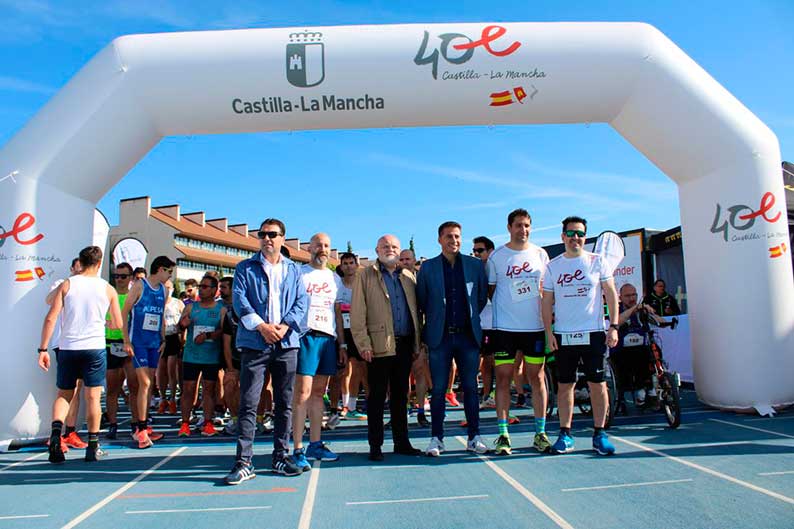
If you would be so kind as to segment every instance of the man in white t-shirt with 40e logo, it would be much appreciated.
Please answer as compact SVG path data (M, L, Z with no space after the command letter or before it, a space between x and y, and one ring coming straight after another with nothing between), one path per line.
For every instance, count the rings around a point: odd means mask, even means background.
M604 377L607 347L614 347L618 339L618 301L611 270L607 269L600 255L584 250L587 223L584 218L571 216L562 221L562 239L566 251L549 262L543 280L542 315L550 350L555 353L558 377L558 404L560 423L560 434L551 451L558 454L573 451L574 441L570 432L572 417L574 388L577 376L577 366L581 360L590 391L594 424L593 449L600 455L612 455L616 450L603 431L608 405L607 390ZM604 333L604 313L602 294L607 303L610 320L609 328Z
M529 242L531 227L531 217L525 209L515 209L506 218L511 241L492 252L487 261L489 292L492 302L492 320L496 345L494 356L496 376L496 406L499 431L495 451L496 455L509 455L511 451L508 427L510 400L510 385L516 357L523 357L530 376L535 424L534 447L541 452L546 452L552 447L545 430L545 414L547 399L547 391L544 374L545 352L544 328L541 316L541 279L549 261L548 253L542 248Z

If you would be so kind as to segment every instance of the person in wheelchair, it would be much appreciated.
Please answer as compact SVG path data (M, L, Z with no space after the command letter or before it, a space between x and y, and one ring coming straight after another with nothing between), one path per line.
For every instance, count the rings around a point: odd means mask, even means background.
M628 414L624 393L633 393L634 403L641 407L654 406L658 400L650 378L649 361L650 355L648 329L649 320L658 326L666 326L667 322L659 317L651 306L638 302L637 290L633 285L626 283L620 287L619 294L618 344L610 350L610 356L617 372L618 380L618 413Z

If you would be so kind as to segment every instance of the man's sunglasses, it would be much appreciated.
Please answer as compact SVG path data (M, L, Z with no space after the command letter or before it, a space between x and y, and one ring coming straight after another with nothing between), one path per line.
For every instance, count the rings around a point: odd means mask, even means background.
M113 278L116 279L126 279L130 277L132 275L130 274L112 274Z
M487 250L484 248L473 248L473 253L478 255L485 252Z
M586 236L586 232L585 231L577 230L565 230L563 233L568 237L572 237L577 236L582 238Z
M264 240L266 238L274 239L282 234L278 231L258 231L256 236L260 239Z

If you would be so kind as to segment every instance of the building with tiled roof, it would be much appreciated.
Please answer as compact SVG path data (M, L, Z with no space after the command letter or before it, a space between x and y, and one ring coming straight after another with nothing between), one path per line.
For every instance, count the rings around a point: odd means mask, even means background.
M205 219L204 212L181 213L179 205L152 207L150 197L146 196L120 200L119 225L111 227L108 238L108 244L111 254L118 243L126 239L136 239L145 247L147 254L146 269L153 256L166 255L178 264L175 275L180 291L185 280L191 278L198 280L209 270L217 270L221 276L233 275L236 264L260 250L257 235L258 225L252 231L247 224L228 224L227 218ZM298 238L291 238L284 241L292 259L301 263L309 263L308 243L301 243ZM338 251L332 248L329 263L333 265L338 264Z

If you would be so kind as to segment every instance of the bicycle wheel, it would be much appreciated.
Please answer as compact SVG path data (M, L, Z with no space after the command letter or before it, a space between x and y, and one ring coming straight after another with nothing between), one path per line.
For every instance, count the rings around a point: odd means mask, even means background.
M607 387L607 413L605 419L605 428L609 428L611 425L617 411L618 402L617 375L615 370L611 361L607 361L605 364L605 380Z
M583 374L578 373L579 380L575 386L575 395L574 400L578 408L584 415L592 415L592 409L591 398L589 388ZM577 393L581 393L578 397Z
M679 389L676 384L674 374L666 372L660 381L661 391L661 400L662 408L665 414L666 419L670 427L674 429L679 427L681 422L681 410Z

